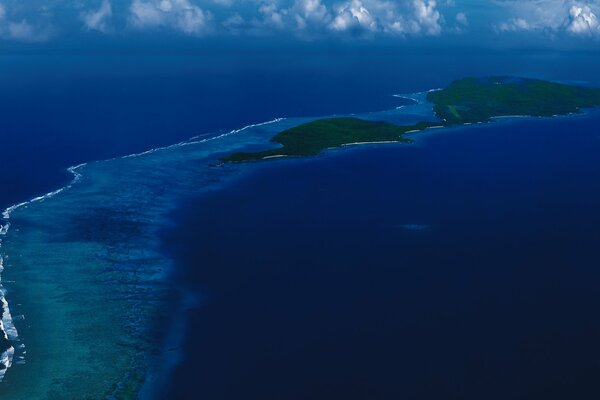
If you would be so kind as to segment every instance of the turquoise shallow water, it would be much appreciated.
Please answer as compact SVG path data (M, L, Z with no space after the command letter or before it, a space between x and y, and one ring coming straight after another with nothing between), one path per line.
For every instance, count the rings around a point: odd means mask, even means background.
M4 236L1 249L5 270L2 277L18 337L11 342L16 352L0 389L0 396L12 399L70 399L114 397L128 398L146 384L143 394L152 398L166 373L163 369L178 359L182 309L200 300L176 289L169 278L173 263L159 251L158 232L170 226L169 213L186 200L220 187L254 167L245 165L214 165L220 154L242 149L264 148L275 133L312 119L295 118L272 121L217 136L202 138L136 155L85 164L72 171L79 177L69 188L9 210L10 227ZM399 122L413 122L432 117L430 104L422 103L380 113L370 113L362 117ZM423 100L424 93L415 96Z

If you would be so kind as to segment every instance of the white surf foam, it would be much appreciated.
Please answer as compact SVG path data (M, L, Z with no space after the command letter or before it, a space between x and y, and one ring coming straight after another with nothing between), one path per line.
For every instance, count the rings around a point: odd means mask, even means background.
M147 150L143 152L137 153L132 154L120 157L116 157L112 159L123 158L129 158L138 157L157 152L174 148L188 146L207 142L212 141L232 135L246 130L251 128L258 127L279 122L286 118L275 118L275 119L268 121L260 123L248 125L241 128L232 130L228 132L208 138L200 139L200 136L196 136L188 140L184 141L171 145L159 147Z
M82 175L78 170L87 164L83 163L75 166L69 167L67 170L74 176L69 184L61 188L33 198L27 201L13 205L5 209L2 213L2 221L0 224L0 247L2 241L1 237L6 236L10 227L10 217L13 212L30 204L37 202L43 201L71 188L75 183L79 181ZM2 307L2 315L0 321L0 334L6 339L13 343L19 341L19 337L18 332L14 324L14 320L11 314L8 302L6 298L6 291L2 284L1 275L4 269L4 261L7 257L0 251L0 304ZM12 366L15 353L15 348L12 346L0 355L0 383L8 369ZM18 359L24 362L25 348L25 344L20 344L18 348L21 354Z
M7 369L11 367L15 349L11 345L11 347L1 354L0 355L0 382L2 382L6 373Z

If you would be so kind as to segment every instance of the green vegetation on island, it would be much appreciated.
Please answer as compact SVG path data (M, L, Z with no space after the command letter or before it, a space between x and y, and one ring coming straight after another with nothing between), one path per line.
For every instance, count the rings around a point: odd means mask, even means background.
M444 125L453 125L466 123L487 122L493 117L522 115L527 116L546 116L563 115L580 111L581 109L600 105L600 89L568 85L540 80L509 77L497 77L484 79L468 78L453 82L447 88L429 93L426 99L434 104L434 110L437 117L444 121Z
M425 122L410 126L398 126L385 122L371 121L355 118L328 118L314 121L281 132L272 138L272 142L280 143L281 147L258 152L244 153L236 153L226 156L222 160L228 162L235 162L252 161L285 156L305 156L316 155L325 149L338 147L349 144L358 143L391 142L411 142L403 136L406 132L422 130L429 126L436 125L435 123Z
M422 122L408 126L398 126L386 122L370 121L357 118L327 118L314 121L280 132L270 140L281 147L257 152L240 152L223 157L222 162L242 162L289 156L307 156L316 155L326 149L357 143L398 142L411 142L404 134L423 130L435 126L454 126L468 123L489 122L491 118L505 116L535 116L544 117L574 113L584 108L589 108L600 105L600 89L549 82L540 80L509 77L495 77L491 78L467 78L453 82L446 88L428 93L427 100L433 104L435 115L441 122Z

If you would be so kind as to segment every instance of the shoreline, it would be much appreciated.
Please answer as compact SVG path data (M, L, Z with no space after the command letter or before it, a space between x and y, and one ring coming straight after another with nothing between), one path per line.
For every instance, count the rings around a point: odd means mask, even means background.
M73 176L72 180L65 186L37 197L31 199L8 207L3 211L0 226L0 299L1 307L0 334L8 343L9 347L0 354L0 372L0 384L1 384L7 372L13 366L15 355L20 359L16 362L25 363L26 345L20 342L18 331L14 325L14 321L6 295L6 289L2 283L2 274L4 271L4 262L7 256L2 250L2 237L7 235L11 226L10 221L10 217L13 212L32 203L43 201L71 188L81 178L81 174L76 170L86 165L86 163L84 163L66 168Z

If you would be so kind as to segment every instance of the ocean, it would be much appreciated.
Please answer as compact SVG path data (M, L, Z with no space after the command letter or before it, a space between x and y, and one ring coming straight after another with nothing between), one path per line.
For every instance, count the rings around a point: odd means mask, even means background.
M454 398L530 398L532 394L561 399L568 390L582 398L596 398L593 385L596 324L593 318L597 190L597 113L554 119L501 120L489 125L415 135L416 144L344 148L315 158L215 167L218 157L231 151L263 147L276 132L321 116L353 114L396 122L415 121L432 116L426 105L411 106L393 95L440 87L466 75L515 75L599 85L598 57L592 54L521 53L484 55L468 52L432 55L348 54L262 54L243 58L230 54L197 55L3 56L0 99L5 114L0 125L0 203L3 208L55 190L78 178L71 188L13 210L1 250L5 257L2 277L20 341L0 391L6 398L78 398L91 391L123 396L143 387L144 398L231 398L331 398L449 397ZM69 173L65 168L82 163Z
M231 185L190 202L174 214L177 227L165 234L167 247L179 266L176 279L202 296L200 305L192 310L185 340L186 358L176 370L170 398L327 399L335 398L356 399L532 399L596 398L600 396L596 376L600 368L600 324L595 311L600 305L598 258L600 189L599 134L600 113L593 115L541 120L503 121L484 126L415 135L415 145L378 145L332 151L314 159L265 162Z

